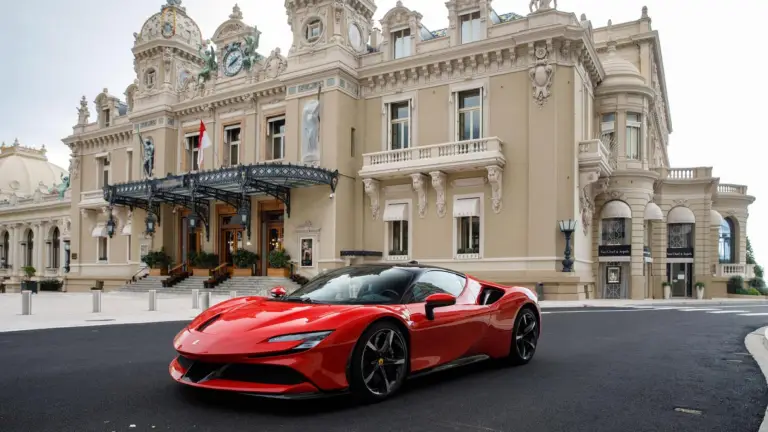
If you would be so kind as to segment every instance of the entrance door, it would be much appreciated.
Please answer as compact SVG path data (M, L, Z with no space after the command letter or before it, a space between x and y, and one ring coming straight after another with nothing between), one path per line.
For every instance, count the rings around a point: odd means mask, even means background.
M223 263L227 263L228 267L233 267L233 256L238 250L244 247L243 238L243 229L237 228L230 228L222 230L222 242L220 250L224 252L221 257Z
M671 297L692 297L692 263L671 263L668 264L671 289Z
M284 227L283 222L267 222L266 243L267 241L266 250L267 263L270 268L272 267L269 263L269 256L272 250L277 250L284 249L283 241L284 239Z

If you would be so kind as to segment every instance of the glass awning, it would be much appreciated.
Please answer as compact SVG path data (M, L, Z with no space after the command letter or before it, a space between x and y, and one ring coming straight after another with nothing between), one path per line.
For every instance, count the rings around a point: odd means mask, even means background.
M294 188L328 185L334 194L338 181L338 170L332 171L317 167L276 163L260 163L178 175L172 175L162 178L142 180L106 186L104 190L104 199L112 206L119 205L140 208L155 216L160 224L160 205L164 203L181 206L191 210L203 221L208 239L210 239L209 226L211 205L210 200L222 201L241 211L247 212L249 221L251 212L251 196L271 196L285 203L287 217L290 217L290 191ZM250 222L248 225L248 237L250 237Z

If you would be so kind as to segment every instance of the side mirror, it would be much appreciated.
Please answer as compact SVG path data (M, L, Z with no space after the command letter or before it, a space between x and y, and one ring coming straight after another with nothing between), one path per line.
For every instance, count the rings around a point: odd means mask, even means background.
M278 286L269 291L272 298L280 298L285 297L287 293L286 289L282 286Z
M446 293L437 293L431 295L426 298L425 313L428 320L434 320L434 309L436 308L450 306L454 305L456 302L456 297L450 294Z

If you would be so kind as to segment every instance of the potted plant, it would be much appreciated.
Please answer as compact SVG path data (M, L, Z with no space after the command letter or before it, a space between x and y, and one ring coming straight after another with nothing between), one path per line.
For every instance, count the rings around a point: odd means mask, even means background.
M32 266L25 266L21 268L24 273L24 280L21 281L21 291L28 290L34 293L38 293L38 282L31 280L36 274L36 268Z
M704 297L704 292L705 284L702 282L698 282L695 284L696 290L696 295L698 300L702 300Z
M663 292L663 298L666 299L670 299L671 295L671 288L670 283L665 281L666 282L662 282Z
M232 272L232 276L241 277L248 277L253 275L253 268L258 260L258 255L251 251L244 249L237 250L233 256L233 262L235 267Z
M146 263L150 268L149 274L152 276L163 276L168 274L168 267L171 262L171 258L165 251L163 247L160 251L152 251L142 257L142 261Z
M290 255L287 254L284 249L275 249L270 251L268 259L269 263L269 267L266 274L271 277L286 277L290 276L290 270L288 267L290 260Z
M195 254L191 257L192 273L193 276L209 276L210 270L216 268L219 264L219 255L202 251Z

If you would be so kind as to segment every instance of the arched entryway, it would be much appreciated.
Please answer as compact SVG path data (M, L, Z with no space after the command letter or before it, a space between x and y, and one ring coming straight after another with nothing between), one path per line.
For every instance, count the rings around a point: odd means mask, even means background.
M34 233L32 229L27 229L25 234L23 238L24 240L23 247L24 245L24 266L34 266Z
M694 265L694 251L695 217L692 211L688 207L679 206L670 210L667 219L667 280L670 284L672 297L692 297L693 293Z
M11 264L10 257L10 235L9 231L5 230L2 235L2 239L0 242L0 268L6 269L10 268Z
M737 233L736 226L732 218L726 217L721 220L719 231L718 248L719 263L724 264L732 264L737 263L736 253L737 251L735 239Z
M620 299L629 298L631 249L631 224L632 214L629 205L619 200L614 200L606 203L601 211L600 234L598 250L599 272L602 298L609 299Z
M51 234L51 241L49 250L48 263L48 269L58 270L60 268L61 246L60 232L58 227L54 227Z

